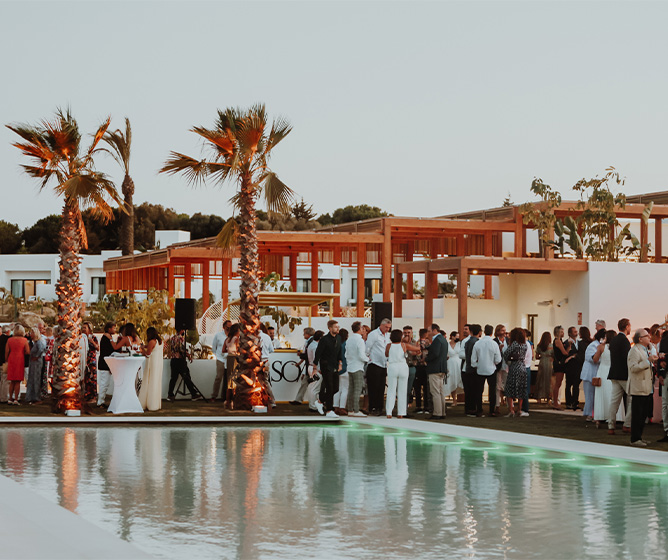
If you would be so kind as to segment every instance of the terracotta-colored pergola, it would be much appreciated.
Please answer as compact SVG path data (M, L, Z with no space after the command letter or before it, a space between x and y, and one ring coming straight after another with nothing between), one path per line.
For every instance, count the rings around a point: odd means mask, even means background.
M258 231L258 246L262 273L278 272L297 291L297 263L309 264L311 271L311 290L317 291L319 264L327 263L356 269L357 279L364 279L367 267L379 267L382 272L381 289L384 301L391 301L394 292L395 316L400 316L402 298L413 299L413 275L427 273L426 300L437 296L437 273L462 275L475 269L484 279L484 298L492 299L492 277L501 270L515 272L545 273L554 270L586 270L586 262L557 258L549 251L544 255L527 253L526 232L533 224L525 224L517 205L431 218L409 217L385 217L338 225L313 231L288 232ZM221 297L227 306L229 279L237 277L233 264L240 253L226 254L216 246L215 237L172 245L166 248L131 256L108 259L104 264L107 292L129 291L142 293L153 287L175 294L175 280L184 280L184 297L191 297L191 281L197 277L202 279L204 309L209 305L209 283L212 278L222 279ZM640 242L648 243L648 224L640 219L649 195L657 199L650 217L655 221L654 256L645 259L664 263L662 247L662 223L668 216L668 192L629 197L626 208L616 210L620 219L640 220ZM554 211L558 217L577 216L581 211L575 202L565 202ZM357 281L356 315L364 315L364 281ZM503 253L503 233L514 233L513 252ZM342 311L338 297L333 304L333 314L339 317ZM334 292L341 293L340 279L334 279ZM460 299L460 323L467 305ZM425 304L425 322L430 313L431 306ZM405 275L406 293L401 285Z

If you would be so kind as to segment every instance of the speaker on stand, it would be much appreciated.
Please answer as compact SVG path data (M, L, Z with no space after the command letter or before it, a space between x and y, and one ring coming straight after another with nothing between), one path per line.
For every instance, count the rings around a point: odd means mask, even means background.
M195 299L191 298L177 298L175 301L175 328L178 333L181 329L189 330L196 330L196 316Z

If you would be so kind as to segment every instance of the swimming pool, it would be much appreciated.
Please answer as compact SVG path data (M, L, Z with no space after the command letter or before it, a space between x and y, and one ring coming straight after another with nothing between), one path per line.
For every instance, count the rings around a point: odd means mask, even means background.
M355 424L339 426L230 427L4 428L0 433L0 472L159 558L375 558L471 557L480 558L589 558L664 557L667 549L668 475L665 469L470 440Z

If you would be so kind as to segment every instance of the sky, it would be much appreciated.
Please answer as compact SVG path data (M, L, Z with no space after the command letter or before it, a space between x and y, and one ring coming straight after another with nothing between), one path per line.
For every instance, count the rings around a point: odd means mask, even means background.
M159 203L178 212L232 215L228 201L236 185L189 187L182 178L157 174L172 149L199 158L202 150L192 126L212 126L218 109L264 102L270 115L288 118L294 130L274 151L270 167L319 214L347 205L371 204L395 215L429 217L502 205L506 196L519 203L532 199L529 188L535 176L566 194L577 180L600 175L612 165L626 178L626 194L667 190L668 52L668 2L486 2L470 1L204 2L0 1L0 62L0 123L34 123L52 117L57 107L70 107L82 130L90 134L110 114L113 128L122 128L127 115L133 128L131 172L136 187L135 202ZM0 218L26 228L44 215L61 212L61 202L22 172L13 132L0 128ZM111 158L99 158L98 168L109 173L120 188L122 174Z

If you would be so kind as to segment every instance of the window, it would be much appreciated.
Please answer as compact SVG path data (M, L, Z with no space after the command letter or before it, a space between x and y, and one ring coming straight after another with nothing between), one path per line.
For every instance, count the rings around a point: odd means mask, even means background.
M11 292L14 297L28 299L36 297L36 287L39 285L46 285L50 284L50 280L11 280Z
M364 297L366 301L371 301L374 294L380 293L380 279L365 279L364 284ZM357 295L357 279L353 277L352 282L352 299L356 301Z
M91 294L95 296L99 299L106 293L106 277L91 277Z

